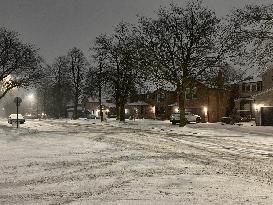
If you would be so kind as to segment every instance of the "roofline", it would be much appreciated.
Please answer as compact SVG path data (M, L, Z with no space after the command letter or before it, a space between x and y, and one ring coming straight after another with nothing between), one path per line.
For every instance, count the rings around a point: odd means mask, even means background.
M273 86L272 88L268 88L267 90L260 92L254 95L251 96L254 97L254 98L263 94L265 94L271 91L273 91Z

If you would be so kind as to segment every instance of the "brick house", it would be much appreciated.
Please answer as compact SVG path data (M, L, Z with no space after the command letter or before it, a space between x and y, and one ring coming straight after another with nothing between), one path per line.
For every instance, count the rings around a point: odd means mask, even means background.
M143 101L136 101L138 102L127 103L125 107L126 107L125 112L126 112L126 116L131 116L137 119L147 118L150 119L155 119L155 108L154 106Z
M185 107L186 111L196 114L200 115L204 121L211 122L215 122L219 121L221 117L229 115L233 107L233 96L231 91L225 89L213 88L206 85L200 82L196 82L194 86L186 89L185 97L186 97ZM177 96L175 89L168 90L158 89L153 92L146 93L138 96L139 99L150 105L150 109L147 109L147 112L144 116L144 118L151 118L152 115L155 118L164 120L169 119L171 114L178 111Z
M230 91L225 89L213 88L206 85L200 82L196 82L194 86L186 89L186 93L185 110L192 113L197 114L201 116L203 122L215 122L220 121L221 117L228 116L232 109L232 103L233 99ZM178 111L178 107L177 103L170 105L171 109L171 113Z

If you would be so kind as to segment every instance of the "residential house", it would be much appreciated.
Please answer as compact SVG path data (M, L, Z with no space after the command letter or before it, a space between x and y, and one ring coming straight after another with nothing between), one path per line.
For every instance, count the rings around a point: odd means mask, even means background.
M226 116L230 113L232 109L232 105L233 101L232 94L229 90L225 89L216 88L208 86L203 83L197 81L194 85L186 89L185 97L186 97L185 107L186 111L191 112L194 114L197 114L201 116L204 122L215 122L220 121L221 117ZM145 94L139 95L139 99L151 106L149 108L146 104L147 110L143 118L169 119L171 114L179 111L177 101L178 103L176 89L163 90L165 89L159 89Z
M168 89L157 89L153 91L150 91L144 94L140 94L133 99L131 99L131 103L128 103L129 106L135 106L134 103L139 104L141 101L144 110L145 107L145 111L142 115L142 118L159 119L168 119L170 115L170 109L169 105L175 102L176 102L176 92L172 89L166 90Z
M255 100L256 109L257 107L268 106L273 106L273 66L272 66L269 68L263 73L261 75L263 87L262 91L253 95L253 97Z
M74 108L74 104L71 102L69 102L66 107L67 113L67 117L71 119L73 118ZM82 105L80 104L79 103L77 107L78 117L81 117L84 110L83 109Z
M99 110L100 108L98 99L90 98L85 98L78 104L77 108L78 112L78 117L88 117L88 115L94 115L97 117L99 117ZM104 113L107 115L114 115L116 112L116 108L115 104L110 102L110 101L103 99L102 102L103 113ZM67 104L67 116L68 118L72 118L73 117L74 107L73 103L71 102Z
M261 75L262 80L263 84L263 90L260 92L252 96L255 100L255 107L254 105L256 115L255 122L256 120L256 125L271 126L273 126L273 77L273 66L271 66L264 72Z
M98 99L94 98L87 98L89 99L85 99L83 104L85 104L82 106L92 114L98 117L99 117L100 108L100 104ZM102 107L103 113L104 111L106 115L115 115L116 113L116 105L109 100L102 99Z
M225 89L216 88L208 86L200 82L196 82L195 85L190 88L187 88L185 96L186 98L185 106L185 110L194 114L197 114L201 116L203 122L215 122L220 121L221 117L228 116L231 111L232 107L232 102L231 93L229 90ZM171 106L171 112L177 112L179 108L177 103L169 105Z
M126 116L130 116L131 118L140 119L146 118L151 119L155 119L155 108L154 106L143 101L138 101L136 102L128 103L126 104L126 108L125 110Z
M235 95L237 95L234 101L235 103L235 107L237 111L240 115L241 117L252 118L255 116L254 103L255 100L253 96L259 93L264 90L264 85L263 81L261 77L258 76L253 78L245 80L241 82L236 85L234 85L233 93L238 93Z

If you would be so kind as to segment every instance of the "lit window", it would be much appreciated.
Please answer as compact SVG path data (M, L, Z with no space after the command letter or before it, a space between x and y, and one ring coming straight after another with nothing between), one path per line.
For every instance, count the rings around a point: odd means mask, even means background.
M192 98L195 99L197 98L197 88L195 86L192 90Z
M192 97L191 93L191 89L190 88L186 88L186 92L185 96L186 94L186 99L191 99Z

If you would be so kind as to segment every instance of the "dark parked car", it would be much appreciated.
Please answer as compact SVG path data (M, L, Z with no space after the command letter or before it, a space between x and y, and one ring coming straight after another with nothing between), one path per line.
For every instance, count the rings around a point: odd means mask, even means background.
M117 115L115 114L108 114L108 118L117 118Z
M97 119L97 116L93 114L88 114L87 117L87 119Z

